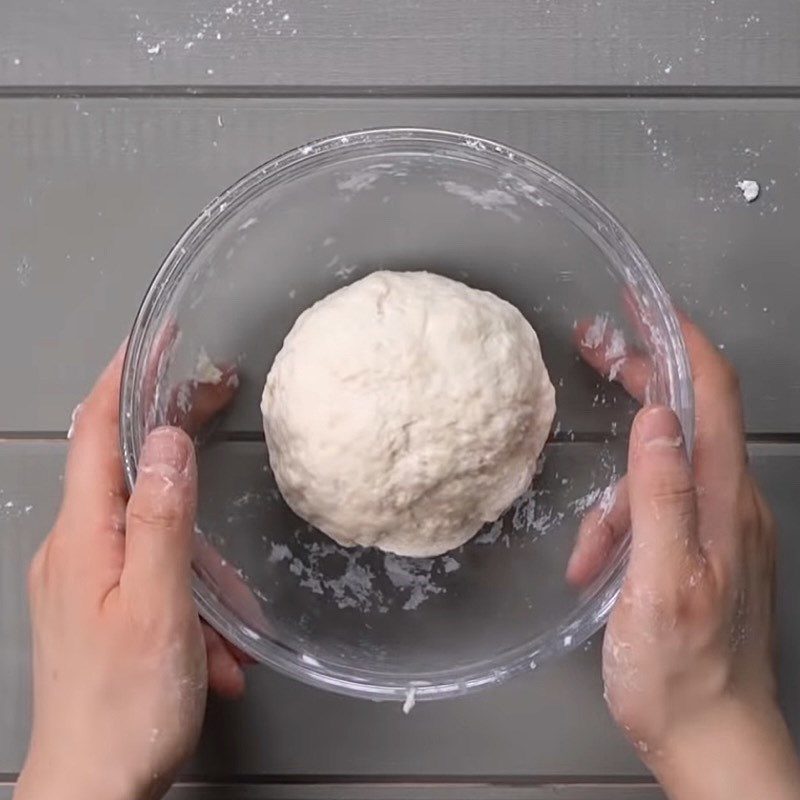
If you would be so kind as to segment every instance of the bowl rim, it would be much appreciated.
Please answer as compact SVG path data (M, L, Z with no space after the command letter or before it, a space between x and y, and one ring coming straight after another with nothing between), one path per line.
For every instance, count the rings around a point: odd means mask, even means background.
M561 213L571 207L573 214L564 214L598 245L609 261L611 251L618 256L617 268L648 292L661 325L665 326L669 404L679 417L690 452L693 441L694 398L689 361L677 316L663 285L638 244L611 212L588 192L548 164L520 150L480 136L430 128L387 127L357 130L324 137L288 150L246 174L210 201L175 243L156 272L135 315L125 355L121 384L119 437L126 481L131 491L137 475L137 460L142 442L133 420L140 409L136 392L147 328L164 308L192 262L192 251L206 242L221 223L242 208L254 196L273 187L286 172L304 162L312 162L332 153L369 152L379 145L434 145L456 150L465 156L486 158L534 173L552 194ZM308 684L351 696L380 700L428 700L462 695L489 685L499 684L516 674L536 668L540 662L579 647L605 624L622 585L630 543L626 535L618 561L591 594L591 602L579 604L557 627L482 661L402 679L395 673L340 668L315 657L311 659L272 638L249 629L203 580L201 569L193 563L193 592L202 617L242 651L284 674Z

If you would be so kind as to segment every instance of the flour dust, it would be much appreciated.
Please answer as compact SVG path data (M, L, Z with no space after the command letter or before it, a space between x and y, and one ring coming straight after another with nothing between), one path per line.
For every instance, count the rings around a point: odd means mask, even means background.
M615 458L606 451L600 456L593 480L579 488L556 471L521 495L503 517L485 526L468 544L436 558L410 558L382 552L373 548L345 548L324 537L307 525L297 529L290 540L276 541L263 537L269 569L281 570L281 581L292 575L298 587L333 603L338 609L353 609L363 613L414 612L424 605L457 589L461 580L461 570L475 559L475 548L494 547L518 550L535 546L538 541L554 533L574 530L584 514L595 505L607 510L613 502L613 483L617 475Z

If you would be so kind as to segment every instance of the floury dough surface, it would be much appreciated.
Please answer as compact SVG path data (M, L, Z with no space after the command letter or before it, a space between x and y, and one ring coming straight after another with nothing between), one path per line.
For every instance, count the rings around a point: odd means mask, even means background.
M324 298L299 316L269 372L261 402L271 466L284 499L296 513L341 544L371 546L404 556L435 556L462 545L487 522L495 521L530 484L555 414L555 395L533 328L516 308L492 294L431 273L378 271Z

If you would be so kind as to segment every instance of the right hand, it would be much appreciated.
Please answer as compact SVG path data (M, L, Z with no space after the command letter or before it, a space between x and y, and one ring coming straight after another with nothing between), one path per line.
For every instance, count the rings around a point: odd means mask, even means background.
M696 438L692 461L688 458L679 421L667 407L648 407L638 413L630 435L628 473L610 513L594 512L584 521L566 577L578 585L587 584L621 536L632 530L630 561L622 591L608 623L603 646L603 674L610 713L672 798L711 800L717 798L800 798L800 767L777 702L773 660L774 616L775 522L748 469L739 389L735 371L692 323L682 323L690 358L696 398ZM620 380L633 395L642 398L649 370L641 355L616 365ZM583 347L585 359L602 371L608 370L600 348Z

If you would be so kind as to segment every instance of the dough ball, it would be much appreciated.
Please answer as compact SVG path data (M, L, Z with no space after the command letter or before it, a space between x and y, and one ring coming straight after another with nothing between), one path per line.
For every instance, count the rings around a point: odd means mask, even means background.
M268 374L262 400L262 413L272 469L285 500L296 513L344 546L372 546L404 556L435 556L462 545L487 522L495 521L530 484L555 414L555 396L534 330L517 309L494 295L431 273L378 271L324 298L299 316Z

